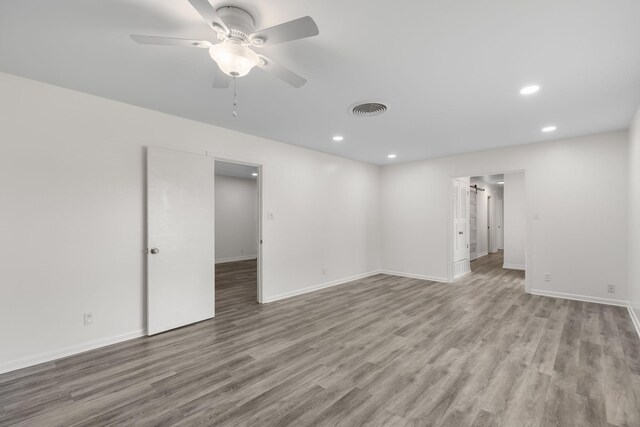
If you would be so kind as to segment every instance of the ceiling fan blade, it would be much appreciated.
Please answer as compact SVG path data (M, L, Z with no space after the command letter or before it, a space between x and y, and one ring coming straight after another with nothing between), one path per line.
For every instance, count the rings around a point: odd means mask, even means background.
M287 83L296 88L299 88L305 84L307 80L290 70L284 67L270 59L263 56L260 56L264 63L258 63L257 66L266 71L274 75L283 81Z
M188 0L191 5L212 28L217 31L216 27L223 29L225 33L228 33L229 31L224 22L220 17L209 1L210 0Z
M251 37L259 37L265 39L264 44L276 44L318 35L319 31L315 22L311 17L308 16L287 22L255 32Z
M216 64L213 85L214 88L219 88L223 89L229 87L231 82L231 77L224 73Z
M188 47L195 47L208 48L214 45L210 42L205 40L184 39L180 38L164 37L138 35L131 35L130 37L139 44L154 45L179 46Z

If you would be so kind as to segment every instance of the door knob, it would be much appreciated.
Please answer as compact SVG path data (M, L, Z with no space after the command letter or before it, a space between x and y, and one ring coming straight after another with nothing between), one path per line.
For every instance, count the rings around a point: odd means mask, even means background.
M157 248L152 248L150 251L151 254L157 254L159 253L159 249Z
M461 235L464 233L461 231L459 231L458 234Z

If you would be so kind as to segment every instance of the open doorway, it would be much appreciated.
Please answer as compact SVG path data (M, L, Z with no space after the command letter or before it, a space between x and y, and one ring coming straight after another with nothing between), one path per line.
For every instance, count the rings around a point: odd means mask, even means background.
M475 200L474 206L476 210L473 214L476 218L476 224L475 241L476 255L471 257L471 269L479 263L473 262L489 255L495 262L498 258L502 259L503 245L503 219L504 194L503 190L504 184L504 174L495 174L491 175L474 176L470 177L471 195ZM501 260L498 260L500 266L502 266Z
M215 311L218 316L244 309L257 304L260 300L260 231L260 167L255 165L242 164L229 161L215 160Z
M494 271L499 274L502 270L525 270L525 244L526 226L524 172L509 173L453 178L452 197L452 222L453 226L452 247L452 271L451 278L455 280L477 270L481 271L485 274Z

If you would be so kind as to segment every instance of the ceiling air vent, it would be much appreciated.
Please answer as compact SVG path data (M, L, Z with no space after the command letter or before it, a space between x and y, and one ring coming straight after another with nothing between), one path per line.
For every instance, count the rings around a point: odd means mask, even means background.
M384 104L377 102L368 102L364 103L358 103L351 106L350 109L353 115L360 117L373 117L382 114L388 110L388 107Z

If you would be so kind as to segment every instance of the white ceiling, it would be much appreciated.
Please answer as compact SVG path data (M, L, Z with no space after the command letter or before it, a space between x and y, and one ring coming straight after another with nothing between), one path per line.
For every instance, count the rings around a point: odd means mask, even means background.
M257 168L253 166L232 163L221 161L215 161L215 175L227 176L232 177L250 179L257 179L251 175L253 173L257 173Z
M424 0L389 2L362 0L336 1L318 0L214 1L214 5L239 5L254 15L258 29L307 15L313 16L321 32L318 37L263 48L265 54L310 80L302 89L294 89L258 69L238 81L239 118L232 118L232 91L211 88L214 64L204 49L136 45L128 36L132 33L213 40L213 33L185 0L19 0L0 0L0 70L120 101L378 165L627 128L640 99L640 0L529 0L442 1ZM375 118L355 118L347 112L352 102L379 99L390 104L390 112ZM543 86L539 94L526 98L519 94L520 87L533 83ZM554 134L542 134L539 130L550 123L559 126ZM333 143L332 135L345 135L343 143ZM395 160L385 158L390 151L398 154Z

